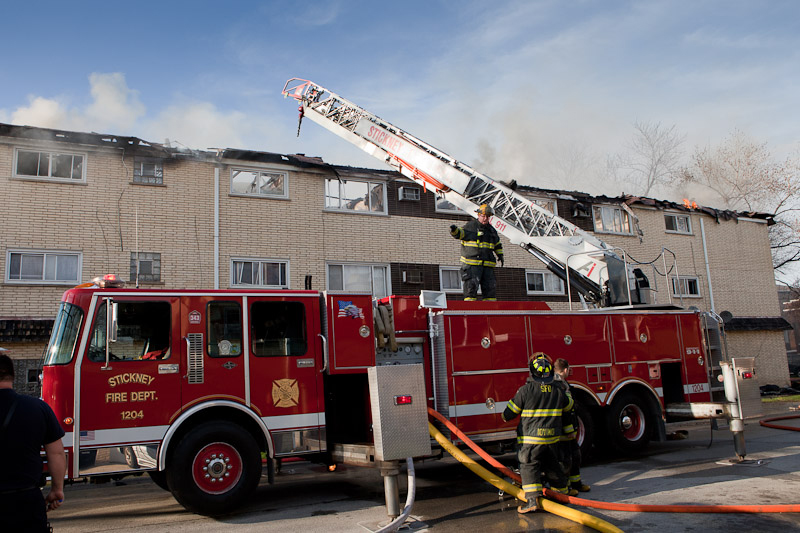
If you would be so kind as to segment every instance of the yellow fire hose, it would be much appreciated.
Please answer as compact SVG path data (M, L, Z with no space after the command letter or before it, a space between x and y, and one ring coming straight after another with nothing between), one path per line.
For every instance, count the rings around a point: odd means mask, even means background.
M473 472L499 489L514 496L519 500L526 501L522 489L511 484L479 465L454 445L434 426L429 422L429 433L447 452ZM545 511L605 533L623 533L621 529L601 519L546 499L541 498L540 505Z

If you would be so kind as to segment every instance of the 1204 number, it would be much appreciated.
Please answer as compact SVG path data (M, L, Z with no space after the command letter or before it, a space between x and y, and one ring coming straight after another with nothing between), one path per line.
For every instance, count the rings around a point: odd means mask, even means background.
M121 416L122 420L130 420L143 419L143 410L137 411L122 411Z

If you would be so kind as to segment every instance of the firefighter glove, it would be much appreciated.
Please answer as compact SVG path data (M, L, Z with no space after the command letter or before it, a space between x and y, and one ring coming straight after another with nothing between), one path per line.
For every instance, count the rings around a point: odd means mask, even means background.
M502 268L504 265L504 260L503 256L501 256L498 258L499 264Z

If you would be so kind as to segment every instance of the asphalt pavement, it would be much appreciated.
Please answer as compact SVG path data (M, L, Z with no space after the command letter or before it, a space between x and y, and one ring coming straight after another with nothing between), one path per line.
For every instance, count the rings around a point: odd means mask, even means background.
M250 532L295 531L320 532L366 532L387 521L381 476L375 470L341 466L333 473L323 466L300 462L286 464L271 487L264 478L255 495L229 516L211 518L188 513L145 475L103 485L67 485L65 504L49 516L56 532L81 533L100 531L136 532ZM734 455L732 438L726 429L712 430L708 421L669 426L669 431L686 431L686 439L654 443L640 456L622 459L602 455L583 467L583 479L592 486L591 492L580 495L589 499L621 503L713 505L800 504L800 433L760 427L756 418L745 423L747 461L741 465L730 461ZM416 463L417 495L408 531L464 532L469 531L506 532L531 531L557 531L586 532L592 530L548 513L517 515L515 500L490 486L451 458ZM800 513L766 514L703 514L635 513L581 509L630 533L645 531L692 531L725 532L733 530L800 531ZM764 404L766 416L798 414L790 409L791 404ZM401 476L401 504L405 499L405 472ZM506 464L513 464L513 453L500 457ZM800 427L800 419L779 423Z

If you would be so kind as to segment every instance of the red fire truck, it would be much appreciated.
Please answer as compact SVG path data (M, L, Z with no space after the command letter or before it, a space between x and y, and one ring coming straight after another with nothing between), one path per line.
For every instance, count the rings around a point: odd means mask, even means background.
M423 294L422 298L394 296L374 302L369 294L339 294L310 291L182 291L126 289L110 278L66 291L56 318L43 369L43 399L51 405L67 432L68 477L117 476L148 471L157 484L171 491L180 503L192 511L211 514L228 511L254 489L260 478L264 453L271 479L273 459L304 457L315 461L375 464L367 371L372 366L419 364L424 368L426 402L478 441L505 441L515 438L514 424L504 423L499 415L527 375L527 357L538 350L571 361L571 384L579 409L584 447L599 435L623 451L641 448L652 438L664 437L665 403L709 402L709 356L698 311L620 309L556 313L540 302L446 302L443 294Z
M425 405L442 413L476 441L512 441L515 425L502 422L501 412L527 377L527 357L539 351L570 361L572 390L578 406L579 434L584 450L600 439L625 452L640 449L652 438L664 438L667 415L709 418L727 416L741 439L741 419L735 407L711 403L711 384L725 360L719 322L707 314L666 305L650 306L647 279L599 239L418 139L319 86L304 80L289 80L283 93L300 101L301 113L367 151L470 214L483 202L494 207L493 227L565 279L568 290L577 289L587 310L555 312L542 302L448 302L443 293L422 292L419 298L394 296L374 302L371 295L289 290L274 291L238 290L191 291L125 289L112 276L65 292L45 357L42 394L65 426L69 477L118 476L145 471L189 510L211 514L229 511L257 486L265 455L271 482L275 460L294 457L377 466L386 457L380 419L372 373L386 366L418 365L426 401L404 394L395 396L395 403ZM743 441L737 442L737 454L744 455Z

